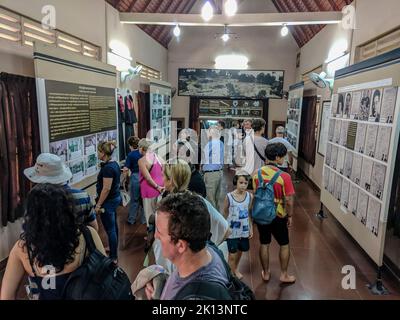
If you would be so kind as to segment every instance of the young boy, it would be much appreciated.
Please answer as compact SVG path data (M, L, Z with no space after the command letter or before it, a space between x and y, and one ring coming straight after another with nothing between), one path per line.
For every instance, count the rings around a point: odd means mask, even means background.
M238 270L238 266L243 252L247 252L249 249L249 239L252 238L253 233L250 215L251 205L252 207L253 196L247 189L250 177L244 174L238 174L233 178L233 183L236 188L233 192L227 194L224 203L224 216L228 222L232 232L227 241L229 254L228 263L232 271L240 280L243 276Z
M287 284L295 283L296 279L294 276L288 275L287 271L290 255L288 228L292 226L293 202L293 197L295 192L290 175L286 172L280 171L279 176L274 186L274 190L275 202L277 206L277 215L270 225L257 225L261 244L260 249L260 257L262 265L262 279L268 282L270 278L269 261L269 246L271 242L271 233L274 237L280 246L279 258L280 256L281 269L280 282ZM287 150L284 144L280 143L271 143L266 146L265 154L269 164L260 169L262 178L267 184L279 170L279 167L284 163ZM258 172L253 178L254 191L256 191L259 185Z
M127 140L131 151L128 155L126 161L126 165L124 169L124 174L127 178L129 169L131 171L130 182L130 192L131 200L129 210L128 220L128 224L134 224L136 220L137 214L139 207L140 193L139 174L139 170L138 161L142 156L138 149L139 139L138 137L131 137ZM142 218L141 220L142 224L146 223L144 214L142 214Z

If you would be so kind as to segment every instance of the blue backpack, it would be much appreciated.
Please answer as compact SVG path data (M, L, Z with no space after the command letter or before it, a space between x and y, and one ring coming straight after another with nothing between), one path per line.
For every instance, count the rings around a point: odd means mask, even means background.
M271 180L267 183L264 182L260 169L258 172L259 185L255 193L254 198L254 203L252 213L252 219L256 224L265 225L272 223L276 216L276 210L277 210L275 202L274 188L273 187L282 172L279 168Z

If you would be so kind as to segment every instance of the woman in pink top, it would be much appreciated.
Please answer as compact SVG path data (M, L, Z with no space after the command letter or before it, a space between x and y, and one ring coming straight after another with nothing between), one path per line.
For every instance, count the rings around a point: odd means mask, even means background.
M162 170L162 166L156 154L149 149L151 142L146 139L141 139L139 142L139 152L144 156L138 161L139 169L139 178L141 195L143 202L143 206L146 219L147 226L149 226L149 218L155 211L158 196L164 191L163 175Z

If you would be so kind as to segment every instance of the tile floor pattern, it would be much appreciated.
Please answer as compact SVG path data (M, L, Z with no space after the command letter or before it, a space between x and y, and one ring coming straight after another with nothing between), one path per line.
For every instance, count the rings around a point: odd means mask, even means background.
M257 228L251 243L251 248L249 252L243 255L239 268L240 272L244 275L244 280L255 292L257 299L264 300L286 300L341 299L351 300L378 299L393 299L400 300L400 285L398 281L385 272L383 278L384 284L391 293L387 296L375 296L370 294L365 284L375 280L376 272L374 264L332 216L328 212L328 218L322 221L315 217L315 213L319 211L320 204L318 195L307 182L301 181L295 185L297 193L293 220L294 224L290 232L291 250L291 259L289 267L289 272L297 277L296 283L292 285L281 285L279 281L279 274L280 270L278 253L279 248L274 241L271 245L270 259L271 279L268 283L264 283L261 278L261 267L258 256L258 250L259 246ZM118 212L118 221L120 238L119 251L119 264L133 281L142 267L144 258L144 238L146 230L144 225L137 225L130 226L125 223L127 216L127 210L123 208ZM356 270L356 290L344 290L341 285L344 275L341 271L344 265L353 265ZM221 197L221 205L227 189L232 191L232 172L225 172L225 178L224 191ZM18 295L20 299L26 298L22 285ZM107 243L105 234L101 225L100 235L103 241Z

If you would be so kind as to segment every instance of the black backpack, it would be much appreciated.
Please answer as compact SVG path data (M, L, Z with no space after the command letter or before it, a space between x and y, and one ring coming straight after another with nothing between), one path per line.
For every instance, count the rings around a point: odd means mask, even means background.
M96 247L90 231L87 227L82 227L82 233L86 241L85 258L81 266L70 275L64 287L62 295L62 299L71 300L134 300L131 290L131 284L129 279L125 272L114 263L112 259L103 255ZM86 258L86 250L90 252Z
M228 276L228 288L217 282L206 280L194 280L185 285L177 294L173 300L242 300L247 301L252 300L256 300L253 292L245 283L232 274L231 270L222 253L214 243L208 243L208 247L213 249L216 252L223 262Z

